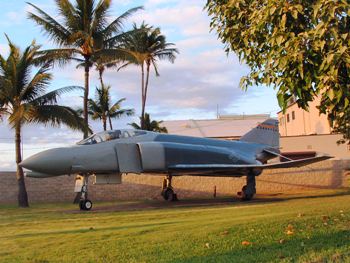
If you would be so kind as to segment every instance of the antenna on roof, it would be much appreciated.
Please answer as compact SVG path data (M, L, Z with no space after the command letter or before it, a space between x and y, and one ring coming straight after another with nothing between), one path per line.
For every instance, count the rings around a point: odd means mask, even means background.
M217 119L221 118L220 117L219 110L219 104L217 104Z

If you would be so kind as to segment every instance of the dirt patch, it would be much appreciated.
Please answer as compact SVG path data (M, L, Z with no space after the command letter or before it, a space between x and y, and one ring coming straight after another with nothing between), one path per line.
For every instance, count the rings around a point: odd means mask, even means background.
M111 212L134 211L160 209L178 208L199 207L222 206L236 205L253 204L265 202L271 202L280 201L284 200L281 198L282 194L274 194L272 195L261 195L257 196L254 200L250 201L242 201L236 198L232 198L198 199L193 199L181 200L172 202L168 202L164 200L141 201L131 202L119 202L115 204L107 205L100 204L95 204L93 208L90 212ZM71 213L85 213L88 211L82 211L78 210L69 210L64 212Z

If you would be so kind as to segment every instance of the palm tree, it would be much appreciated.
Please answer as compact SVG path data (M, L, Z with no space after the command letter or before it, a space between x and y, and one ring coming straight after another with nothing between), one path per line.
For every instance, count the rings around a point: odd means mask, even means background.
M102 120L103 128L106 132L107 128L107 120L109 121L110 129L113 130L112 121L113 118L119 118L123 116L131 116L135 113L133 109L121 109L121 104L126 98L122 98L112 105L111 104L110 90L111 86L101 86L100 88L96 88L95 96L95 100L89 99L88 103L89 113L93 120L99 119Z
M103 75L105 71L107 68L118 67L118 65L120 65L126 61L124 60L132 60L133 58L131 55L129 58L125 57L125 59L115 59L112 57L93 57L90 62L92 66L94 66L99 75L100 87L104 86ZM84 67L85 64L84 61L81 61L81 63L77 65L77 68Z
M133 8L127 11L109 23L108 11L110 10L112 0L99 0L98 2L94 0L75 0L73 5L70 0L55 0L59 15L57 20L33 4L28 3L33 7L37 14L29 12L29 18L35 21L50 38L55 43L60 47L56 49L47 50L43 52L48 60L57 60L62 64L70 60L83 61L85 74L83 114L86 125L88 125L88 108L89 86L89 73L92 62L97 60L97 58L103 57L111 59L123 59L129 55L119 48L111 48L127 33L122 33L123 22L134 13L143 7ZM84 139L89 135L84 132Z
M0 99L4 116L8 116L8 123L15 131L16 161L17 167L17 171L16 175L19 189L18 196L18 204L22 207L29 207L28 200L24 179L23 170L18 164L22 161L21 150L21 130L24 125L30 123L42 123L46 125L58 126L64 124L73 129L85 131L88 130L85 125L83 120L75 111L68 107L57 105L57 99L62 94L76 89L80 87L67 87L55 90L45 94L45 91L49 84L52 76L49 72L50 64L46 63L39 68L32 78L31 72L33 68L39 60L38 53L40 46L36 45L34 41L23 52L17 47L7 38L10 50L9 56L6 59L0 55Z
M124 36L121 46L122 47L130 52L129 53L133 55L134 59L124 64L121 68L131 64L135 64L141 67L141 89L142 99L141 122L141 127L145 130L145 110L146 104L150 70L152 65L154 69L156 76L159 76L158 68L157 64L158 60L168 60L173 64L179 51L175 48L173 48L174 44L166 42L166 37L161 34L160 28L156 28L150 27L143 22L139 28L134 23L132 33ZM146 71L146 77L145 74L145 69Z
M159 121L153 120L150 119L150 115L147 113L145 113L144 122L144 128L141 128L141 126L134 122L130 124L129 125L133 127L135 129L139 129L151 131L163 133L168 133L168 131L166 127L162 127L160 126L163 121ZM139 116L140 122L142 122L142 118L140 117Z

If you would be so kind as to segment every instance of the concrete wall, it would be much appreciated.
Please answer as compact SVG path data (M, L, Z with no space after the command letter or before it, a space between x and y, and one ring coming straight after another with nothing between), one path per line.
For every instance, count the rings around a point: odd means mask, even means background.
M320 189L349 187L349 176L347 170L350 170L350 161L327 161L301 168L279 169L266 171L257 178L257 191L261 193L274 193L299 190L304 189ZM119 200L132 200L161 199L160 194L162 181L163 177L155 175L140 175L131 174L123 176L123 184L119 185L89 185L89 195L92 200L108 201ZM245 178L228 178L196 177L183 176L174 178L173 183L179 198L208 197L212 197L214 186L216 186L218 196L234 196L242 187L245 183ZM26 184L30 202L59 202L64 201L71 202L74 198L74 177L64 176L59 177L42 179L26 178ZM17 189L15 173L11 172L2 172L0 175L0 204L17 203Z

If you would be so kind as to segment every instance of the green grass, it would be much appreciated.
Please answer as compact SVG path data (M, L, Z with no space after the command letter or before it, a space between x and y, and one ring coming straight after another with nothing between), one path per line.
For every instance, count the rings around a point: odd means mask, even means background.
M7 262L350 262L350 196L343 192L321 192L321 194L310 196L295 196L275 201L241 203L237 202L211 206L198 206L182 208L151 209L140 211L71 213L77 206L68 204L34 205L28 209L21 209L9 206L0 206L0 262ZM242 241L247 241L252 244L244 246ZM288 229L294 233L287 236Z

